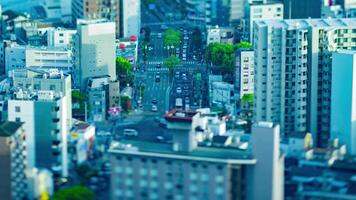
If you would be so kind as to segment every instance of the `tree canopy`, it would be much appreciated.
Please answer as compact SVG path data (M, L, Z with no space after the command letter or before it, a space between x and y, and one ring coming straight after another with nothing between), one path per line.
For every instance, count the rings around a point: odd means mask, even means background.
M53 197L53 200L95 200L95 193L93 192L89 189L85 187L81 186L77 185L79 186L74 186L69 188L61 189L56 192Z
M128 84L132 85L133 84L134 76L132 72L132 67L129 61L126 59L122 57L117 57L116 62L116 73L119 80L121 86L125 86Z
M235 44L234 43L234 47L235 51L236 49L245 48L251 48L252 46L252 44L251 43L242 41L242 42Z
M76 113L80 114L84 114L85 110L85 100L86 96L85 93L82 92L78 90L73 90L72 93L72 98L73 112Z
M172 56L168 57L168 58L164 60L163 65L167 67L170 71L174 70L175 67L181 63L180 59L175 56Z
M242 96L241 100L242 102L250 104L250 105L253 104L254 100L254 94L246 94Z
M181 42L182 35L181 32L171 28L169 29L167 29L164 34L164 38L163 43L164 41L164 46L171 46L178 47Z
M226 72L232 72L234 69L234 49L232 45L228 44L210 43L207 48L206 55L206 60L216 66L220 67L220 69Z

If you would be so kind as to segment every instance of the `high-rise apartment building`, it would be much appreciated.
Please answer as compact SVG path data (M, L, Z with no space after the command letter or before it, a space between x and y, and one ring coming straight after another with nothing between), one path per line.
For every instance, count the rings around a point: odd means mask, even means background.
M101 20L81 20L78 25L78 32L75 36L74 43L74 85L84 91L87 87L87 82L90 77L103 76L107 75L110 76L110 80L116 80L116 64L115 57L116 53L115 38L115 23Z
M67 136L68 138L67 120L68 116L66 102L61 95L52 91L39 91L35 93L27 91L19 90L15 95L14 99L8 100L8 120L11 121L24 122L23 128L25 129L27 139L26 148L28 152L28 162L30 167L46 168L51 170L55 178L68 176Z
M245 31L249 31L249 39L252 43L253 40L254 22L260 20L282 19L283 19L283 11L284 7L282 3L251 3L246 6L247 11L246 11L245 15L246 23L245 21L246 27Z
M75 30L69 30L61 28L48 28L47 31L47 43L49 47L58 47L71 48L73 44L73 36L78 32Z
M326 145L329 138L330 125L331 69L331 53L339 49L356 49L356 21L352 19L306 19L304 20L264 20L256 22L254 33L255 67L255 120L260 121L271 121L281 124L282 133L287 135L296 132L304 132L309 131L313 134L314 140L320 146Z
M23 127L23 123L19 122L1 121L0 124L0 168L1 166L0 175L0 193L1 199L8 200L19 200L26 199L28 190L27 185L25 171L27 166L26 163L26 138L25 133Z
M253 49L240 49L236 52L235 61L236 68L235 75L235 87L240 98L247 94L253 94L254 92L254 53Z
M332 66L331 109L331 138L339 138L340 142L346 145L348 154L356 155L356 51L340 50L333 54L332 61Z
M284 19L294 19L313 18L321 18L322 3L321 1L309 0L282 0L282 1L284 5Z

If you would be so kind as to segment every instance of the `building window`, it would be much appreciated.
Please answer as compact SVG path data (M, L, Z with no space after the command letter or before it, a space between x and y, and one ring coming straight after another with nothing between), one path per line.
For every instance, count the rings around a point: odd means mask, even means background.
M50 85L50 90L55 90L56 89L55 85Z
M15 120L17 122L21 122L21 119L18 117L16 117Z
M21 112L21 110L20 106L15 106L15 112Z

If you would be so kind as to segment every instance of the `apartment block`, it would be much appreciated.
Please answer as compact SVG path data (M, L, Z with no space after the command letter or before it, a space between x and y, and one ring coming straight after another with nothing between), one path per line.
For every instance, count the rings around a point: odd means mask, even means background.
M71 48L73 44L73 36L78 32L75 30L69 30L61 28L49 28L47 31L47 45L50 47L58 47Z
M1 121L0 124L0 163L1 167L0 176L1 177L0 184L0 191L1 199L8 200L21 200L27 198L27 184L26 179L25 170L27 166L26 161L26 135L23 127L23 123L19 122Z
M28 154L28 162L30 167L46 168L52 171L54 178L64 177L68 177L67 136L68 138L67 121L67 107L66 102L61 95L52 91L39 91L35 93L27 91L18 90L15 94L14 99L8 100L8 120L10 121L23 122L27 140L26 147Z
M235 63L236 67L235 76L235 86L237 93L241 99L244 95L249 94L253 94L254 92L254 53L253 49L240 49L236 52L235 57Z
M311 132L318 146L326 146L329 139L330 129L331 80L332 60L331 54L338 49L356 49L356 24L354 19L306 19L304 20L267 20L255 22L254 35L255 65L255 120L272 121L281 125L282 134L286 135L297 132Z

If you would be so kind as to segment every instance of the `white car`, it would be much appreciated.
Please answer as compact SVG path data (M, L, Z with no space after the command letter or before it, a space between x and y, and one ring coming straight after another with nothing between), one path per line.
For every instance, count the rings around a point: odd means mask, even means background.
M181 87L177 87L176 91L177 93L181 93L182 91Z
M123 131L123 135L126 136L138 136L138 134L137 130L133 129L124 129Z
M157 106L156 105L152 105L151 111L152 109L153 112L157 112L158 110Z

